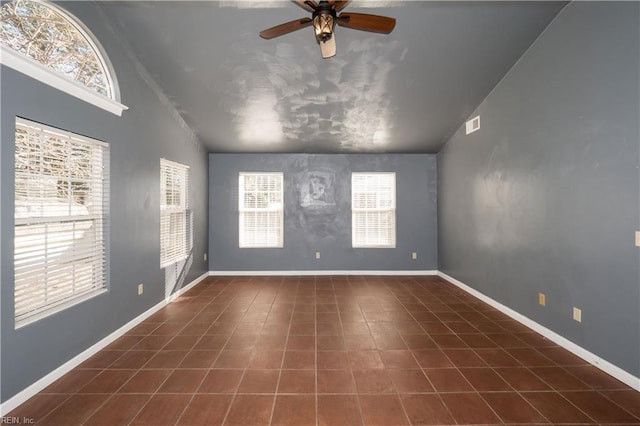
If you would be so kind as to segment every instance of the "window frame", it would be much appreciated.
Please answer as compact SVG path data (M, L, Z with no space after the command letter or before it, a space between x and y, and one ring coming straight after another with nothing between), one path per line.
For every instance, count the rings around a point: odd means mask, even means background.
M352 220L351 224L352 230L352 248L395 248L397 235L396 228L396 211L397 189L397 179L396 172L352 172L351 185L351 204ZM377 194L376 196L376 206L372 208L364 207L356 207L356 198L358 194L355 182L357 177L380 176L384 175L392 177L391 204L388 208L384 208L377 205L379 202ZM364 241L361 242L357 234L358 229L355 225L357 220L356 217L360 214L366 214L368 213L378 214L381 215L385 214L390 215L390 226L386 228L390 234L389 243L384 244L379 241L370 242L366 236Z
M67 142L91 147L88 161L92 162L92 173L89 182L97 187L91 189L90 197L99 196L98 200L86 214L72 214L71 191L67 196L69 215L48 215L44 213L33 215L17 214L16 210L21 205L30 206L32 202L41 203L47 200L52 201L61 198L38 197L22 202L16 201L18 186L14 184L14 248L13 252L14 302L14 325L17 329L91 299L108 291L109 287L109 161L109 145L102 141L21 118L16 116L14 134L21 127L38 134L41 149L47 136L63 139ZM27 229L36 226L46 227L72 225L72 232L76 232L76 223L91 221L92 226L86 229L92 229L94 233L91 248L81 247L80 253L93 254L92 260L86 261L84 257L78 256L79 260L71 264L67 261L67 267L75 271L77 267L90 265L94 268L98 268L98 272L92 269L91 288L75 292L76 285L83 285L84 281L69 283L73 291L70 296L53 300L35 307L17 312L18 292L28 285L20 282L24 280L16 277L25 270L31 276L33 272L43 270L45 275L44 294L43 298L47 298L51 287L55 287L56 272L50 274L51 264L55 264L55 254L43 258L41 267L29 266L27 260L34 255L33 243L26 245L32 247L27 251L17 248L21 228ZM56 236L55 230L42 236L45 242L42 250L56 252L49 245L49 236ZM18 182L18 177L22 174L28 179L29 172L23 172L15 166L17 154L14 160L14 182ZM51 180L65 176L53 174L43 174L40 179ZM77 237L57 243L66 243L75 250ZM58 229L57 238L69 233ZM71 176L67 173L65 183L71 183ZM16 264L17 256L22 264L19 268ZM19 151L16 138L15 152ZM93 164L96 160L100 162L97 166ZM93 170L99 166L102 171Z
M284 248L284 174L281 172L239 172L238 177L238 244L239 248ZM279 197L280 201L278 208L267 207L265 208L257 208L244 207L244 176L254 176L279 177L280 183ZM246 224L246 217L248 213L259 213L262 212L274 212L278 213L278 232L277 241L273 243L248 243L248 239L245 235L246 231L245 222Z
M189 207L189 190L190 166L162 158L160 160L160 267L165 268L188 258L191 252L193 246L192 235L192 213ZM180 174L180 184L178 189L180 202L176 203L167 203L167 188L166 184L168 179L167 172ZM180 224L183 228L183 238L176 238L176 235L171 231L174 227L174 219L179 218ZM168 220L167 230L163 224L163 220ZM165 236L164 232L168 232Z
M83 23L70 13L61 7L47 0L38 0L37 2L59 14L86 39L101 65L110 88L111 96L107 96L95 91L55 70L48 67L34 59L13 49L0 42L0 64L13 69L52 87L120 117L128 107L120 103L120 92L113 66L104 49L97 39Z

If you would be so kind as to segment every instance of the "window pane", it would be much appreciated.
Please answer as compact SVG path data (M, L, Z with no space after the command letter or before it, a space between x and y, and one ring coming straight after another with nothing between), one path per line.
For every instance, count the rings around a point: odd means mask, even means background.
M160 209L161 213L160 222L160 266L164 267L185 259L189 256L192 247L191 226L191 213L188 209L188 182L189 170L188 166L166 160L161 159L161 171L160 186L161 202Z
M282 224L283 220L283 177L282 173L239 173L239 247L283 247L283 240Z
M352 247L395 247L395 173L352 173Z
M46 67L61 73L91 89L113 99L113 92L103 64L97 52L89 41L87 36L61 10L46 3L28 0L15 0L4 4L0 10L0 40L4 45L25 55L37 61Z
M19 323L59 305L106 287L106 248L105 241L107 204L108 166L108 149L104 144L18 118L16 122L15 160L15 228L14 251L15 291L15 320Z

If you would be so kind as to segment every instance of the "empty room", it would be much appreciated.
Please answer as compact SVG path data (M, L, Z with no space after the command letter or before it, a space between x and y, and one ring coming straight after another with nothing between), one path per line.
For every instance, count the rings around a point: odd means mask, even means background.
M640 424L640 1L388 1L366 0L85 1L7 0L0 4L0 425L235 425Z

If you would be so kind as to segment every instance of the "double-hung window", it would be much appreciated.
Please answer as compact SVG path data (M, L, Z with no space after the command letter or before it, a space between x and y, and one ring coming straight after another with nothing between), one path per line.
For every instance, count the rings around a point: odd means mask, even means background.
M75 134L18 118L15 130L15 177L14 300L16 327L24 325L105 291L107 286L107 244L108 238L109 150L107 144Z
M239 173L239 247L243 248L274 247L283 248L283 173Z
M188 258L192 245L191 213L188 205L189 196L188 190L189 172L189 166L167 160L161 158L160 205L160 266L163 268Z
M395 192L396 184L396 173L352 173L352 246L367 248L394 248L396 244L396 227L395 222L396 196Z

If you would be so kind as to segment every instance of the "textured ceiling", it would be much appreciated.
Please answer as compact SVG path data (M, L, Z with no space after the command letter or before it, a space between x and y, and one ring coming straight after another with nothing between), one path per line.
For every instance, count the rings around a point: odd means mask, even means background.
M135 54L210 152L436 152L466 119L564 6L563 2L368 2L352 2L345 11L387 15L397 19L396 29L389 35L374 34L340 27L336 28L337 56L322 60L311 27L271 40L262 40L258 35L259 30L309 15L303 9L288 1L261 3L239 2L131 1L99 3L111 24L125 37Z

